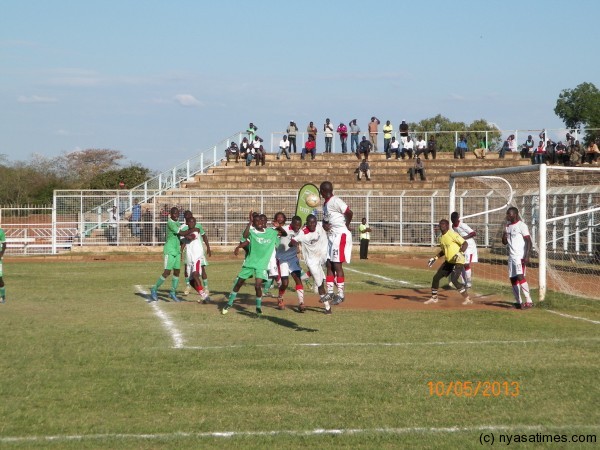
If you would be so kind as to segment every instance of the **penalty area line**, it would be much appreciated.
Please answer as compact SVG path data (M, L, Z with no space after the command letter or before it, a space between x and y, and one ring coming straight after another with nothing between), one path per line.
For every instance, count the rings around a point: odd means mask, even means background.
M173 348L179 349L184 348L184 341L182 333L178 330L175 324L171 319L167 313L162 310L157 302L152 301L148 303L152 308L155 314L160 320L163 326L169 334L173 342ZM136 285L135 288L137 292L147 298L149 298L149 293L144 290L141 285Z
M393 435L410 434L440 434L512 431L533 432L571 430L584 430L588 432L594 432L600 429L598 425L559 425L555 426L549 425L481 425L479 426L417 427L389 428L355 429L329 429L295 430L247 431L199 432L146 433L148 434L120 433L88 434L37 436L12 436L0 437L0 443L43 442L51 442L119 440L168 440L192 438L200 439L207 438L266 437L275 437L279 436L288 437L371 434L389 434Z
M348 271L375 278L378 278L383 280L417 288L421 288L424 286L417 285L413 283L404 280L400 280L376 274L361 271L356 269L352 269L348 267L344 267L344 271Z
M556 314L557 315L567 318L579 320L584 321L598 325L600 324L600 321L596 321L591 319L586 318L567 314L551 310L545 309L548 313Z

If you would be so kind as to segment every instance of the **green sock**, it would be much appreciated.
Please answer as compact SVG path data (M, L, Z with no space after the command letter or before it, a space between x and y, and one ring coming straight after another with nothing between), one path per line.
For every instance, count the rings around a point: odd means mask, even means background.
M165 282L166 278L165 278L161 275L157 281L152 287L154 290L158 290L159 287Z
M264 290L265 292L269 290L270 289L272 285L274 280L271 278L270 278L265 282L264 286Z
M176 292L179 282L179 278L177 277L173 277L172 280L172 285L171 292Z
M229 296L228 303L227 302L228 307L231 307L233 304L236 298L237 294L236 292L231 292Z
M6 289L5 287L1 287L0 290L0 297L4 298L6 295Z
M187 277L185 279L186 286L190 286L190 279L191 278Z
M257 308L261 308L262 304L262 298L260 297L256 297L256 306Z
M235 277L237 278L235 279L233 284L232 289L233 291L233 289L236 285L239 279L239 277Z
M202 279L202 283L204 288L207 290L208 290L208 288L209 284L208 279Z

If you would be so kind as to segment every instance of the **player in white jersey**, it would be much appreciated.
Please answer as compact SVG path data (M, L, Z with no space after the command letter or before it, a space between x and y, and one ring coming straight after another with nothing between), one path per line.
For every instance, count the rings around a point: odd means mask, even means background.
M505 230L502 236L502 244L507 245L508 255L508 266L509 276L516 302L514 306L518 309L533 307L529 286L525 278L525 268L529 261L532 245L528 227L525 223L521 221L516 207L510 207L507 211L506 217L507 221ZM521 296L521 290L525 298L525 304L522 303Z
M305 312L304 299L304 287L301 278L301 269L297 253L297 248L289 245L292 238L296 237L300 231L302 223L300 216L294 216L289 226L284 227L288 235L280 238L280 243L276 248L276 256L279 273L281 280L281 284L279 288L278 305L279 309L285 309L283 296L289 284L289 279L290 275L294 279L296 292L298 299L298 312Z
M453 212L451 215L452 229L462 237L467 242L468 246L465 252L465 263L463 269L463 276L466 288L472 288L472 269L471 264L478 262L478 255L476 243L475 241L476 233L471 227L461 220L458 212Z
M275 247L269 261L268 272L269 279L264 283L264 297L275 297L269 291L276 280L279 288L281 285L281 279L277 262L276 251ZM282 212L276 212L271 228L284 227L287 220L286 215ZM263 227L267 228L268 224L268 220L266 216L264 216L264 222ZM283 309L283 302L278 303L279 309Z
M327 275L326 279L327 287L327 291L333 298L332 304L336 305L344 301L345 278L342 263L350 263L352 246L352 237L349 226L353 216L353 213L347 204L341 199L333 194L333 184L327 181L320 184L320 194L324 198L323 213L323 222L329 224L328 233L329 244L328 249ZM337 287L337 294L333 297L334 286L334 281Z
M212 256L210 245L206 234L201 224L196 221L196 227L199 229L200 237L206 246L206 250L202 258L201 267L201 279L204 290L209 296L209 283L206 268L208 264L207 256ZM187 267L186 265L185 278L186 286L183 295L185 296L189 295L191 288L190 282L191 274L187 271ZM180 227L180 231L188 230L188 220L193 217L193 213L189 210L185 210L184 213L185 224ZM190 241L185 237L181 237L180 241L182 245L182 253L184 248ZM204 253L204 247L201 243L202 250Z
M189 229L189 233L186 235L187 241L185 249L185 254L186 272L190 278L190 283L196 290L200 296L199 302L206 303L210 302L210 299L207 293L204 289L200 276L202 269L202 264L205 257L200 235L200 230L196 226L196 222L195 218L191 217L186 220L187 225Z
M325 274L323 268L327 261L328 247L328 239L327 234L322 225L318 223L315 215L311 214L307 216L305 225L300 231L289 243L289 247L294 247L301 243L303 258L309 270L312 274L315 283L318 287L318 291L320 295L320 302L325 303L325 314L331 314L331 309L330 304L331 296L326 293L325 282Z

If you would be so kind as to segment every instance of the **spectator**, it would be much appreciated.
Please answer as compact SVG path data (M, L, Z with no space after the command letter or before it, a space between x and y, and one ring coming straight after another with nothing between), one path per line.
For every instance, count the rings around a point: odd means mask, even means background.
M349 124L350 125L351 145L351 152L353 153L357 153L359 145L359 142L358 137L360 133L360 128L357 124L357 119L353 119Z
M136 237L140 237L141 231L141 226L140 224L142 216L142 208L140 204L138 199L134 199L134 204L132 207L132 211L130 217L130 224L132 235Z
M247 135L248 133L248 138L249 142L253 142L255 138L257 129L257 127L251 122L248 127L246 131Z
M340 138L341 143L342 153L347 153L347 144L348 130L345 124L344 123L340 123L340 124L337 128L337 132Z
M116 245L117 239L118 228L119 218L118 209L116 205L108 209L108 225L106 229L106 237L109 245Z
M427 151L425 154L425 159L429 159L428 154L432 154L432 159L436 160L437 148L437 144L434 137L432 136L428 139L427 146Z
M422 154L426 154L427 148L427 142L422 135L416 142L415 145L416 150L415 152L415 156L419 156Z
M415 175L418 173L420 176L420 180L422 181L426 181L425 168L423 163L420 158L421 157L417 157L414 166L410 168L408 172L409 174L410 181L414 181Z
M577 166L584 162L585 153L581 147L577 139L569 148L569 159L568 166Z
M290 121L290 123L286 130L290 146L290 152L293 151L293 153L297 153L296 143L296 139L298 130L297 126L294 121Z
M454 154L454 159L464 159L467 151L468 151L468 147L466 138L464 135L460 135L459 140L455 149Z
M563 141L559 141L555 148L555 160L557 164L562 164L564 165L569 159L567 148L562 142Z
M368 126L369 136L373 151L377 152L378 125L380 124L380 120L374 116L372 118L371 116L371 121Z
M508 138L509 147L509 151L512 152L516 153L517 151L517 144L516 139L514 134L511 134Z
M316 146L316 139L318 130L317 129L314 125L312 121L311 121L308 126L307 129L307 134L310 136L312 136L314 141Z
M226 163L225 166L230 160L230 158L235 158L235 162L237 163L239 161L240 153L239 149L236 143L232 142L229 147L225 150L226 159Z
M402 159L404 159L406 155L408 155L408 159L412 159L413 157L414 147L414 143L409 135L408 137L407 135L406 141L403 145L402 152L401 150Z
M259 136L255 136L254 140L252 144L251 152L253 157L256 161L256 167L261 163L264 167L265 163L265 151L262 145L263 140ZM248 159L247 160L247 165L250 165ZM251 158L250 161L251 163Z
M304 160L307 153L311 153L311 160L314 160L316 155L316 141L313 135L309 133L307 143L306 141L305 146L302 150L301 157L302 160Z
M523 145L520 153L522 159L526 159L531 158L533 150L535 145L532 135L528 135L527 139Z
M239 152L239 156L244 159L247 159L248 153L250 153L250 144L247 137L244 137L240 145Z
M596 142L593 141L592 140L586 150L586 161L590 164L594 164L594 165L598 163L598 159L600 156L600 151Z
M366 218L363 217L361 221L361 225L359 225L360 241L360 259L368 259L368 249L371 229L367 222Z
M279 144L279 150L276 157L279 160L282 153L283 153L289 161L290 157L290 156L288 151L290 147L290 143L288 140L287 134L286 136L285 134Z
M370 167L367 158L364 158L360 163L358 168L357 171L357 179L360 180L362 179L362 175L365 175L367 181L371 181L370 175L371 175L370 171Z
M390 142L389 149L389 150L386 156L386 160L391 158L391 154L394 153L396 154L396 159L399 159L400 155L401 151L400 153L399 142L395 140L397 139L394 137L392 137Z
M406 120L402 120L400 125L399 126L400 138L403 146L406 141L409 134L409 129L408 124L404 121Z
M556 143L555 143L550 139L549 138L546 142L546 162L549 164L553 165L555 162L555 153Z
M371 142L367 140L365 136L362 136L362 139L357 149L356 155L358 159L361 159L361 154L364 154L366 160L367 159L372 149L372 145Z
M329 118L327 118L323 127L323 129L325 136L325 153L331 153L332 151L332 145L334 130Z
M546 160L546 149L544 145L544 142L540 140L538 145L534 154L534 159L533 163L536 164L544 164Z
M390 144L393 131L393 127L388 119L383 127L384 139L384 150L387 156L388 154L389 156L389 146Z
M505 157L506 152L510 151L510 148L508 140L509 139L505 140L504 140L503 144L499 152L499 159L504 159Z
M479 146L473 150L474 156L475 154L476 159L485 159L487 151L485 140L486 139L484 139L479 142Z
M152 213L149 208L143 212L142 217L143 224L142 229L141 245L151 245L153 237L153 218Z

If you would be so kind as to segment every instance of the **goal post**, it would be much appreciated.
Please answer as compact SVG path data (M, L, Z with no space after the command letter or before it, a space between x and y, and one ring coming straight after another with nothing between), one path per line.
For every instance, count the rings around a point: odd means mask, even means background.
M451 173L449 187L449 212L458 211L462 219L474 229L480 228L484 231L482 236L478 230L477 245L486 251L487 261L491 263L489 271L502 267L506 273L506 256L504 246L498 243L508 207L515 206L530 230L537 266L538 301L546 300L548 289L591 298L600 298L594 281L600 273L600 168L528 165L507 168Z

